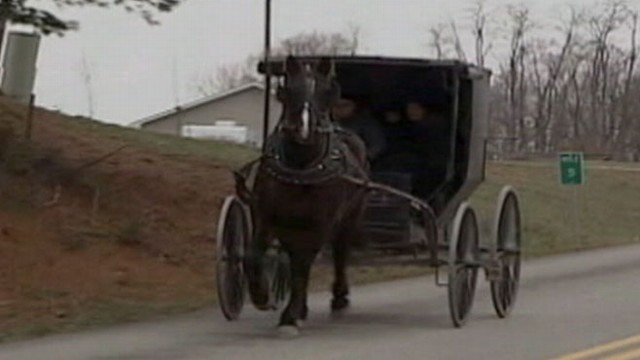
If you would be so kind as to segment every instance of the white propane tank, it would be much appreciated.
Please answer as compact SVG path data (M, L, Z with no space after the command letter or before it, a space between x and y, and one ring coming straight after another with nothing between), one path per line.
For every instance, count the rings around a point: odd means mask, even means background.
M2 80L0 88L4 95L8 96L21 103L26 105L29 103L35 82L37 58L40 40L40 34L13 31L8 34L6 46L4 54Z

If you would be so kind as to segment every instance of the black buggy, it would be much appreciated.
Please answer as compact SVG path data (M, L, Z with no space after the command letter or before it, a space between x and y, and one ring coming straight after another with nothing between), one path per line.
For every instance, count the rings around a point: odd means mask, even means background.
M440 114L449 121L436 136L445 142L445 149L432 154L421 154L419 166L439 167L438 177L426 183L415 182L416 166L405 168L393 161L374 163L370 179L350 179L372 189L365 213L363 244L354 250L354 260L361 264L416 264L436 268L436 285L448 287L450 315L454 325L460 328L466 321L472 307L479 269L483 269L490 284L493 303L499 317L507 317L515 304L520 275L522 229L519 197L513 187L505 186L498 197L492 233L489 239L482 239L476 213L467 200L485 179L489 87L491 74L488 70L458 61L353 56L332 58L343 97L366 98L369 110L380 119L385 112L402 110L396 107L417 96L436 106ZM252 221L248 207L237 194L226 197L221 210L217 230L217 283L221 309L227 320L237 319L243 307L246 289L243 261L246 245L251 241ZM285 301L289 290L287 258L275 247L267 253L274 310ZM269 72L276 77L283 76L283 59L269 61ZM250 181L250 174L243 174L237 181ZM263 74L268 68L262 62L258 68ZM446 282L439 270L447 269ZM392 152L384 155L393 160ZM312 57L302 58L314 62Z

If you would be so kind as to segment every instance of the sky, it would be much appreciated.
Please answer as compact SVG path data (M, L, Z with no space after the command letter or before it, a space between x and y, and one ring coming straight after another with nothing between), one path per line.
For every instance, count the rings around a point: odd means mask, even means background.
M250 54L258 52L263 47L264 0L187 0L171 13L157 16L161 26L150 26L138 16L117 8L110 10L91 8L52 9L63 18L80 21L80 29L60 37L54 35L42 39L39 52L35 90L37 105L51 109L56 109L72 115L89 115L92 108L95 119L109 123L126 124L196 99L200 96L194 89L194 80L212 74L219 66L242 61ZM361 27L361 53L390 56L428 57L433 54L428 46L427 30L431 26L450 19L466 22L471 1L465 0L272 0L273 42L298 33L312 31L343 31L351 23ZM567 11L566 3L582 4L585 0L521 0L532 9L533 16L551 24L560 20L560 14ZM487 0L487 7L496 11L519 0ZM459 31L467 47L471 49L470 28L460 25ZM50 6L48 0L30 0L29 4L45 7ZM492 27L499 26L500 19L497 15L490 18ZM495 53L505 47L496 40ZM89 89L93 96L93 106L89 106ZM90 83L85 82L83 74L90 74ZM489 68L495 60L494 56L488 60Z

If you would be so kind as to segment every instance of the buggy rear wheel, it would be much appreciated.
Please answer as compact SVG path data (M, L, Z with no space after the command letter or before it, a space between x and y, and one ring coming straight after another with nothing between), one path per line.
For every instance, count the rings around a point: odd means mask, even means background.
M243 263L246 245L250 232L250 223L248 213L240 200L233 195L226 198L221 209L218 223L217 234L216 270L217 292L221 310L225 318L230 321L236 320L243 309L246 289Z
M494 234L496 238L496 257L498 264L499 270L497 278L491 282L491 291L493 304L496 312L500 318L504 318L508 316L512 310L516 300L520 278L521 254L521 216L518 197L515 191L510 187L505 187L502 191L499 197L494 230Z
M448 289L450 316L455 327L462 327L466 322L470 313L473 304L477 281L478 271L479 237L479 231L476 214L473 210L467 203L463 203L458 209L457 213L452 226L451 236L449 246L449 278Z

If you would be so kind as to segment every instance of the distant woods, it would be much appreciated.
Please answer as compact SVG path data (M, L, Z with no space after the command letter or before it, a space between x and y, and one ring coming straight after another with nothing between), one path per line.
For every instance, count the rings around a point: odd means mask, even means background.
M464 21L443 23L432 26L427 34L432 55L441 58L452 57L484 65L490 59L493 72L491 103L491 150L495 157L510 157L547 156L566 149L581 150L607 158L640 161L640 76L638 72L638 32L640 8L635 1L613 0L573 7L559 4L554 7L558 11L546 18L536 17L526 5L515 5L490 9L486 1L474 1ZM468 30L475 46L470 59L461 44L459 27Z
M492 6L490 1L471 0L467 11L452 20L427 25L424 33L415 35L418 41L428 45L425 57L462 60L491 68L493 73L492 80L489 151L493 157L503 158L552 156L562 150L581 150L607 158L640 161L640 79L638 65L640 6L635 0L603 0L578 6L556 3L553 12L535 14L525 5ZM360 27L351 25L346 31L333 33L305 32L274 44L274 54L315 55L340 55L357 54L361 40ZM193 86L200 94L207 95L261 79L256 72L256 65L262 55L258 52L242 62L221 67L213 74L199 77Z

